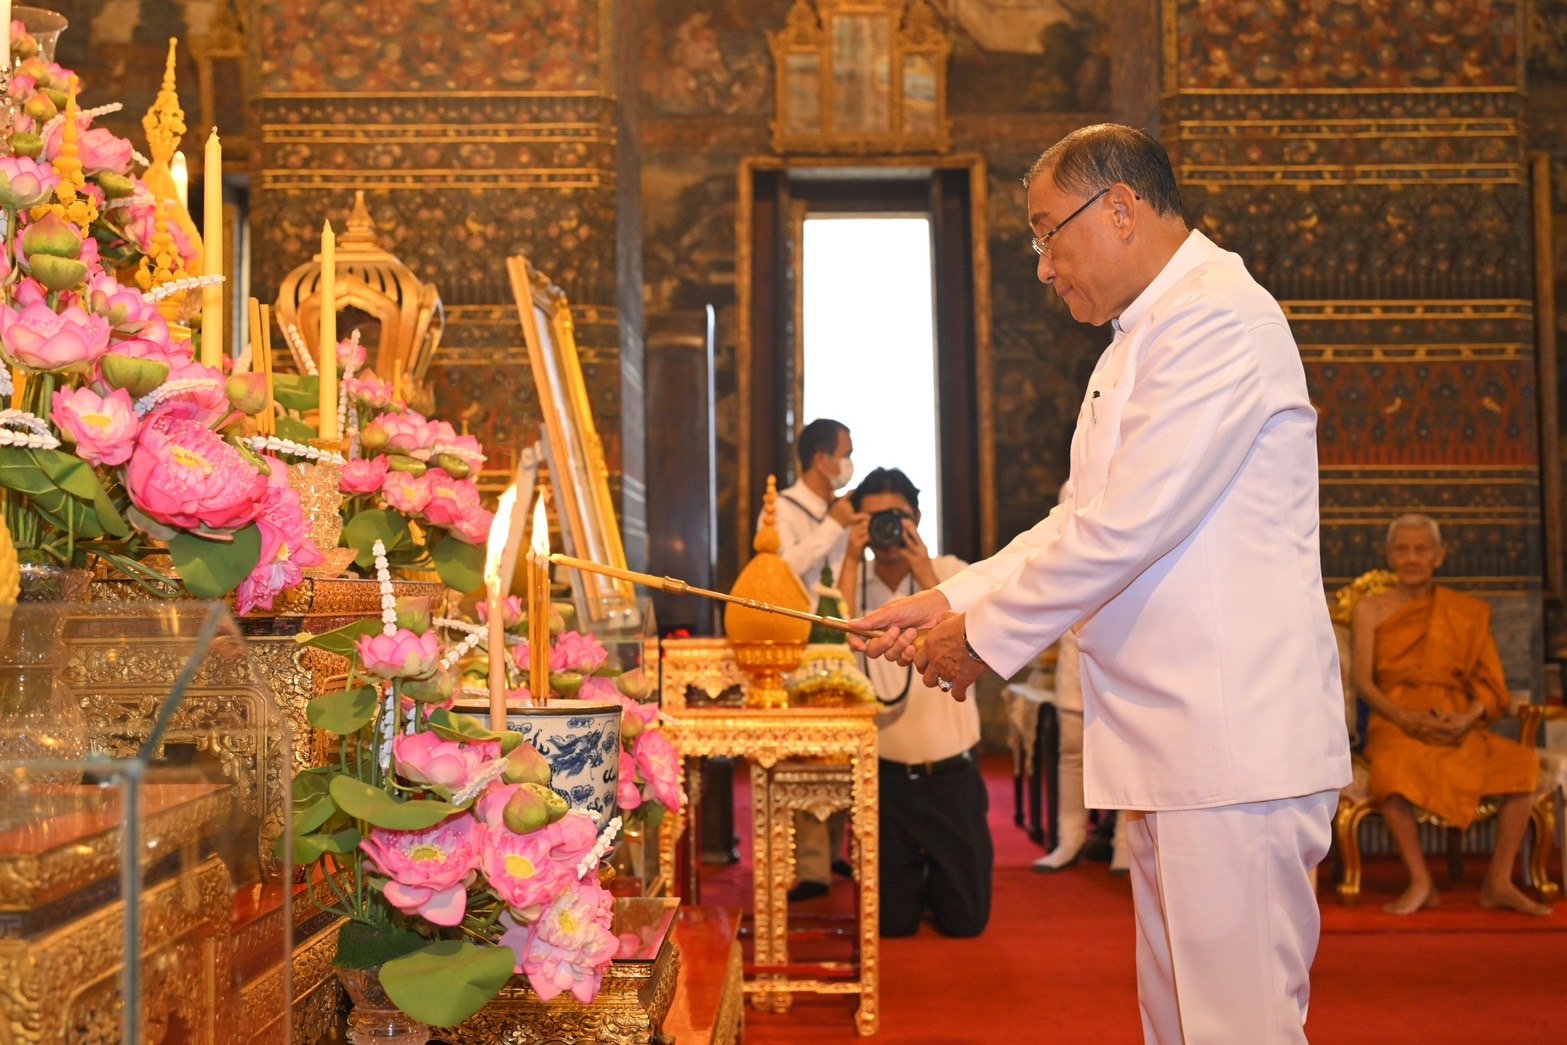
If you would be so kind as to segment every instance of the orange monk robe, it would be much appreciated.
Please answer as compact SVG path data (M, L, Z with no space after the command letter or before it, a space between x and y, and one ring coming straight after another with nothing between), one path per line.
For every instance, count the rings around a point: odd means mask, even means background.
M1400 607L1375 632L1374 676L1377 687L1397 706L1415 712L1461 713L1478 700L1484 707L1483 722L1507 715L1511 702L1489 626L1490 609L1484 601L1436 586L1431 597ZM1386 718L1374 713L1369 723L1366 747L1372 798L1379 803L1396 793L1459 828L1471 824L1482 796L1534 792L1539 763L1533 751L1478 726L1467 733L1456 747L1428 744L1411 737Z

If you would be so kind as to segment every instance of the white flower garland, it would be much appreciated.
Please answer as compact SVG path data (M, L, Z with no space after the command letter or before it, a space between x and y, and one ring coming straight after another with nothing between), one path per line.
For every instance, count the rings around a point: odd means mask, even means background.
M289 342L302 368L307 376L318 376L318 369L303 336L298 327L292 324L282 323L281 327L285 337Z
M386 709L383 715L381 729L382 736L379 751L379 763L383 774L388 773L391 767L393 742L398 720L396 686L386 685L387 698Z
M320 449L285 438L274 436L258 436L250 436L241 441L255 451L270 450L313 461L321 461L338 465L347 464L344 456L336 451Z
M46 422L32 414L21 410L6 409L0 411L0 445L17 446L38 449L54 450L61 445L60 440L50 431Z
M596 871L602 858L610 851L622 825L622 818L617 815L608 822L599 836L594 846L582 859L577 866L577 876L580 881L591 872Z
M138 192L131 195L112 200L106 201L102 209L106 211L125 208L140 205L146 205L155 206L157 201L155 197L150 194L142 192Z
M372 550L380 589L383 627L383 635L394 635L397 629L395 599L384 542L378 538L374 543Z
M476 647L483 638L482 634L469 634L444 654L440 662L440 669L444 671L449 669Z
M186 291L212 285L217 285L224 282L225 277L220 274L185 277L170 281L142 294L144 301L151 304L155 304L165 299Z
M14 392L14 387L12 379L10 366L0 363L0 395L8 399ZM0 225L3 225L3 221L0 221Z
M150 159L142 154L137 150L133 148L131 154L134 161L138 163L145 168L150 167L151 163Z
M135 402L134 409L139 419L143 418L160 404L170 398L190 392L221 388L221 383L215 378L190 378L169 381L143 396Z
M95 118L120 111L123 107L123 103L115 102L84 110L78 109L77 121L79 125L84 122L90 123ZM44 124L40 136L46 139L56 127L62 126L65 116L62 110ZM145 166L150 165L150 160L140 155L133 147L132 158Z
M504 771L506 763L503 757L491 761L472 778L467 785L451 796L450 803L457 806L463 806L477 797L494 781L500 777Z

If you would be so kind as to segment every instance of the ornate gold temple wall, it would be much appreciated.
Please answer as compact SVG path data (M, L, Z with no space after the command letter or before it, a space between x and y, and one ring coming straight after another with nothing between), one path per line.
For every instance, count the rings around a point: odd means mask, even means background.
M323 218L341 229L356 190L363 189L382 244L441 291L448 323L432 372L438 416L469 427L491 453L492 481L514 468L516 450L538 438L540 413L503 259L520 252L565 290L572 304L582 366L609 466L630 560L639 561L645 541L645 508L641 494L641 378L639 230L634 204L628 211L625 184L638 184L634 145L623 132L627 117L617 100L614 0L492 4L439 0L410 3L349 2L307 6L247 0L247 26L253 70L251 208L254 286L274 288L288 271L317 251Z
M1542 548L1531 206L1524 138L1523 3L1458 0L1444 5L1331 4L1283 15L1272 7L1235 0L1166 0L1164 139L1171 147L1187 203L1210 236L1244 256L1256 275L1281 301L1299 341L1320 423L1323 558L1330 587L1381 563L1382 526L1400 511L1423 511L1439 519L1451 549L1442 573L1451 584L1491 596L1510 673L1519 684L1537 662Z

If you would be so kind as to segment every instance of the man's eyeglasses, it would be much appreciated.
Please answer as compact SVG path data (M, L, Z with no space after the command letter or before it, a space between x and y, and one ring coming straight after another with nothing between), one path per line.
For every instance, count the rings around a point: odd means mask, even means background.
M1036 254L1045 257L1050 257L1050 243L1052 238L1105 194L1109 191L1109 185L1096 193L1083 204L1055 226L1039 236L1032 238L1031 243L1032 248Z

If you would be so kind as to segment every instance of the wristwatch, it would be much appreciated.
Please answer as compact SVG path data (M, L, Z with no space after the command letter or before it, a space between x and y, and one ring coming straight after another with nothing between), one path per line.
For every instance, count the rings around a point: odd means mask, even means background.
M983 659L976 651L969 641L965 631L963 638L963 644L966 654L973 660L980 663L984 663Z

